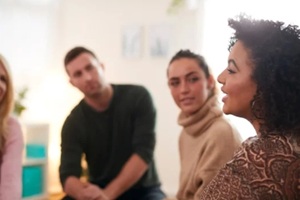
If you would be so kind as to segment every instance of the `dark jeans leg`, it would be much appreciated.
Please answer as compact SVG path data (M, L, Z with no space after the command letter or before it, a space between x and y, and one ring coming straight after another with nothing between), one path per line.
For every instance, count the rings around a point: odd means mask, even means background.
M150 187L135 189L131 189L126 192L117 199L118 200L163 200L166 196L162 190L161 191L160 186L154 186ZM61 199L62 200L76 200L71 197L67 196L66 196Z
M149 188L141 198L141 200L161 200L165 198L166 198L166 196L162 190L161 190L159 186L155 186L157 187L151 187L151 189Z
M120 196L117 200L161 200L165 198L166 197L162 190L161 191L160 186L152 186L154 187L150 187L135 189L131 189Z
M73 197L68 196L64 196L61 200L76 200L72 198Z

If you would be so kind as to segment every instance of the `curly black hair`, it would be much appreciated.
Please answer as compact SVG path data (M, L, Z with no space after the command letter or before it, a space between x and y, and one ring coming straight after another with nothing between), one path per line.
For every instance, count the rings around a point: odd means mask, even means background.
M253 65L252 79L257 83L257 91L252 101L252 112L254 116L262 121L262 127L267 131L277 131L282 132L300 127L300 31L298 26L283 23L279 21L263 20L257 20L242 14L236 19L229 19L228 24L235 32L230 41L229 49L234 45L237 40L241 41L245 47L249 50L249 55Z

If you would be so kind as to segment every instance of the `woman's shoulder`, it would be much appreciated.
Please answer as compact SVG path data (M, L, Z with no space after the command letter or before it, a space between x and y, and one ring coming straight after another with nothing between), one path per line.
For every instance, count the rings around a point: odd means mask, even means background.
M16 117L12 116L10 116L8 120L8 138L12 138L12 137L16 138L14 137L22 138L22 132L21 125L19 121Z
M269 153L273 154L277 152L280 152L291 153L292 149L292 146L290 145L289 138L283 135L275 134L274 135L270 134L271 135L262 136L258 136L250 137L243 142L244 149L245 148L252 149L256 151L260 151L261 153L262 149L265 153Z
M299 157L294 153L298 153L294 150L296 150L287 137L282 135L268 135L263 137L257 136L249 138L242 143L242 149L241 147L242 155L246 158L248 163L251 163L256 166L260 165L261 166L269 166L272 159L272 163L276 163L279 167L280 165L287 166L296 160L299 160Z
M16 125L20 126L20 123L18 119L16 119L18 118L14 116L10 116L8 119L8 125L12 126L16 126Z
M8 128L11 129L15 129L16 128L21 129L21 125L18 119L14 116L10 116L8 119Z
M216 135L217 138L219 136L217 135L224 137L229 136L227 137L231 137L233 136L238 137L241 142L241 138L240 134L237 129L228 119L223 116L221 116L214 120L210 126L210 128Z

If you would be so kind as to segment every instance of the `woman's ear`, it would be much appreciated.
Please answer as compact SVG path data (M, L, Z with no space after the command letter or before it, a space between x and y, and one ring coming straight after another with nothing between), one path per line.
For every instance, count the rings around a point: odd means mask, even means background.
M210 75L207 80L208 80L207 88L211 90L214 90L215 86L215 80L213 76L211 75Z
M74 86L73 81L72 82L71 78L69 78L69 83L73 86Z

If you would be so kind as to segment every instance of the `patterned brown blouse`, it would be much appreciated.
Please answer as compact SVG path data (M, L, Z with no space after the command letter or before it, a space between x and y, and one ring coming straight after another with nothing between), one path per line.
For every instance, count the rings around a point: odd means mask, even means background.
M248 200L293 200L300 199L300 132L297 131L295 134L290 133L283 136L278 134L274 134L262 137L252 137L243 142L242 147L235 153L234 158L223 167L216 176L204 190L201 194L200 199L203 200L235 200L239 199Z

